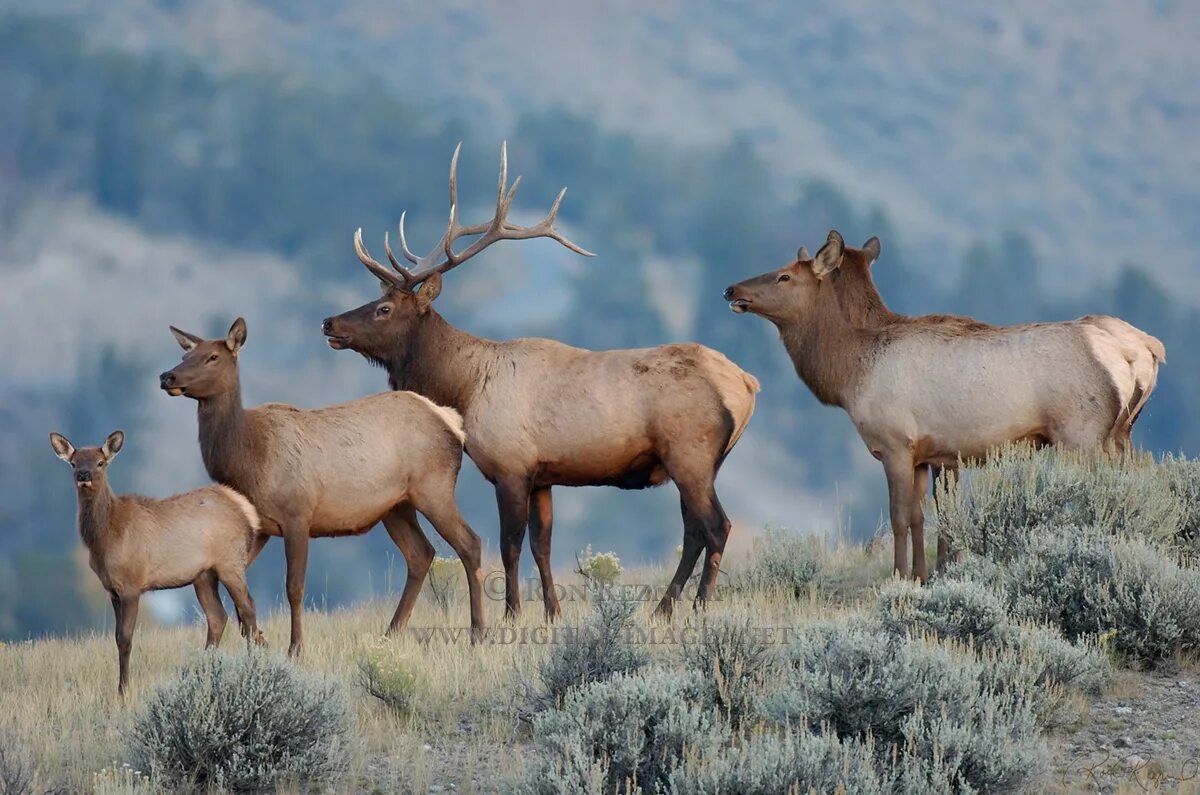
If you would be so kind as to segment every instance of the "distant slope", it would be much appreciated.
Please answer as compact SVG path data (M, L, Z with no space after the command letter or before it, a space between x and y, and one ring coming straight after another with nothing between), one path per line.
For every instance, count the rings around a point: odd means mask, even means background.
M593 116L612 128L683 142L720 142L739 132L751 135L781 177L824 174L862 204L881 202L911 240L930 247L926 267L939 273L949 258L933 245L949 243L955 252L968 240L1016 227L1027 231L1053 267L1048 284L1068 289L1087 274L1110 274L1123 260L1144 260L1149 247L1173 287L1200 286L1200 189L1194 177L1200 167L1200 97L1194 78L1200 71L1200 6L1189 3L1072 2L1054 5L1053 16L1036 0L986 7L936 0L899 4L818 0L799 7L790 2L554 3L397 2L376 0L346 4L221 0L187 3L92 0L40 0L27 6L85 17L96 42L138 50L183 50L202 54L217 68L269 67L335 82L371 72L387 80L397 93L495 127L499 138L520 112L560 105Z

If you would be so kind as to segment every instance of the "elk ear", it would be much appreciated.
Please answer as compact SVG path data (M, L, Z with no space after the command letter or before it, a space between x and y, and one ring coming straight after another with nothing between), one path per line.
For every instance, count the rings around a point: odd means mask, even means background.
M802 262L811 259L811 258L807 249L805 246L801 245L797 252L797 260Z
M423 314L428 311L432 303L440 294L442 287L442 275L439 273L435 273L423 282L416 293L416 298L418 310Z
M246 323L243 318L239 317L234 321L229 330L225 343L228 349L236 354L245 343L247 338L247 328Z
M75 452L75 448L71 444L63 435L51 431L50 436L50 444L56 455L65 462L71 463L71 459Z
M823 277L840 267L845 250L844 241L840 234L834 229L829 234L827 243L819 250L813 260L811 267L816 276Z
M203 341L200 337L186 332L173 326L169 326L170 331L185 352L190 351Z
M862 250L867 256L869 265L876 261L880 255L881 251L881 243L878 237L873 236L862 245Z
M102 451L106 459L110 460L116 456L123 447L124 439L124 433L120 430L116 430L108 435L102 447Z

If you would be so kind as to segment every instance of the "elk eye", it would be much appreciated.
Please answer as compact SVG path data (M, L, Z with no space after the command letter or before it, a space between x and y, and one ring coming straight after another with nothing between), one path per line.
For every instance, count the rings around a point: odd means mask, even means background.
M104 461L98 461L97 464L98 468L102 468L106 465Z
M777 282L783 282L790 281L791 278L790 275L785 273L786 274L781 274L778 278Z
M377 309L377 315L384 316L390 314L391 310L391 307L387 305L380 305Z
M207 363L211 363L217 361L219 357L217 354L213 354L207 359Z

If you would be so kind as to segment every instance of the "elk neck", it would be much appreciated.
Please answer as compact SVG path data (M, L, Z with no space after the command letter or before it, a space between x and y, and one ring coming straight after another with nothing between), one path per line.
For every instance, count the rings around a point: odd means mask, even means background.
M387 363L391 389L416 392L440 405L447 406L465 414L473 401L487 382L490 363L494 361L496 343L473 335L452 325L431 309L408 338L400 341Z
M116 498L106 477L102 483L90 489L77 489L78 497L78 527L81 539L90 552L96 553L107 533Z
M821 292L814 310L799 317L773 320L798 375L821 403L845 408L858 388L880 340L874 331L853 326L843 316L831 283L821 285Z
M247 448L245 436L247 419L240 392L240 375L235 374L231 385L220 394L198 400L198 416L199 438L203 462L210 477L219 483L238 483L239 463L244 462L251 464L252 452Z

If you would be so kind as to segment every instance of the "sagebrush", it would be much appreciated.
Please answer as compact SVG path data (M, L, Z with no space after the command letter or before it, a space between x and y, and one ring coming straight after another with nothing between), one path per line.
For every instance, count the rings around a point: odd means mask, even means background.
M345 699L339 688L328 680L301 672L284 659L270 653L255 651L237 654L201 653L173 679L149 696L132 723L131 750L137 767L150 773L159 788L200 792L212 788L240 791L272 790L281 782L295 781L305 785L330 779L345 769L349 727Z

